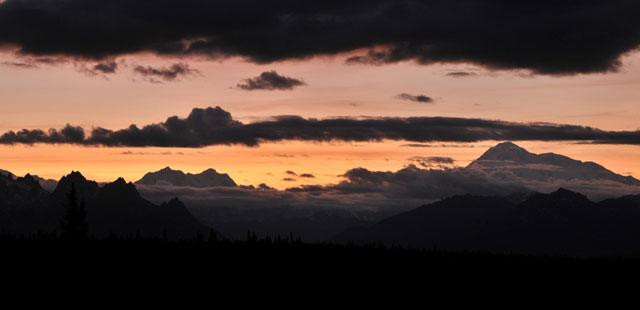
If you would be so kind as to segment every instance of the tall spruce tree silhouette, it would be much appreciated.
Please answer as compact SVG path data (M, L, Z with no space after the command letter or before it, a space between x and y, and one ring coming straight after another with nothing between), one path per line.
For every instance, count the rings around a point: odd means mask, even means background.
M75 185L72 183L70 191L67 196L68 200L67 204L65 206L66 212L61 222L62 234L62 239L75 241L86 240L88 235L88 227L86 207L83 199L79 205Z

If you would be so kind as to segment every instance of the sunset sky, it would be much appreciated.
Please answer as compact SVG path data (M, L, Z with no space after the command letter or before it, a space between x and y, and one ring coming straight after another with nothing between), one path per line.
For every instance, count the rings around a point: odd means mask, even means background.
M219 107L243 124L268 121L282 115L324 119L340 117L346 119L429 117L446 117L511 122L565 124L592 127L607 132L628 132L631 137L623 143L590 143L589 139L546 141L519 139L516 143L535 153L553 152L584 161L594 161L620 174L640 177L640 110L637 105L640 100L640 24L624 14L625 6L638 6L628 1L612 14L621 14L617 22L597 35L572 36L572 30L589 34L590 29L563 27L564 22L572 24L570 12L556 6L559 17L551 21L566 40L539 47L539 56L510 57L528 46L510 32L504 34L513 45L491 37L473 41L457 50L422 55L412 49L405 58L371 62L353 60L379 48L392 50L403 43L434 45L459 39L411 35L394 41L389 33L350 41L340 35L320 35L312 29L307 35L334 47L307 51L305 38L298 42L306 47L290 52L274 45L282 44L283 38L266 38L263 46L246 46L217 33L212 34L221 44L210 50L179 53L164 52L157 44L206 37L199 24L167 37L153 33L153 42L130 35L131 48L106 47L84 39L87 31L72 26L95 23L108 28L110 12L88 22L63 15L64 8L53 8L30 1L0 0L0 134L8 131L61 129L68 124L84 128L88 138L93 127L117 130L165 122L172 115L184 120L194 108ZM502 139L481 139L477 141L408 141L400 138L365 141L302 141L283 139L250 146L241 144L223 145L215 143L196 147L108 145L88 143L23 143L5 142L0 145L0 168L20 175L28 173L56 179L74 169L97 181L111 181L120 176L132 181L166 166L194 173L210 168L229 173L238 184L253 185L264 183L281 189L302 184L326 184L339 182L341 173L356 167L393 172L415 162L417 156L451 157L455 162L449 167L464 166ZM35 33L63 31L63 25L45 31L47 16L55 16L81 34L69 35L74 47L46 39L27 38ZM366 5L356 13L331 0L337 18L325 26L332 31L342 26L339 17L363 18L371 8ZM253 90L248 78L259 83L261 74L273 72L287 84ZM516 27L525 37L539 38L539 26L522 24ZM398 23L400 35L404 26L413 31L429 33L433 25ZM28 22L12 19L31 5L39 10ZM600 17L586 16L600 7L586 7L581 16L599 26ZM286 181L287 170L316 176ZM451 31L474 39L473 30L455 26ZM482 23L485 13L464 12L474 23ZM113 31L146 31L127 24L118 24ZM545 49L558 49L566 44L567 50L547 59ZM304 20L309 16L294 9L283 15ZM250 31L253 26L237 21L229 27ZM583 50L589 57L570 57L574 47ZM282 28L292 42L300 31ZM601 35L616 36L621 28L629 31L612 41ZM494 56L474 55L495 47ZM536 14L511 8L523 14L525 21ZM389 1L368 1L391 6ZM261 14L251 11L245 18ZM446 20L432 22L447 26ZM543 8L532 4L531 11ZM274 54L261 55L261 49ZM11 34L19 28L21 36ZM230 3L229 10L239 9ZM110 35L100 32L95 37Z

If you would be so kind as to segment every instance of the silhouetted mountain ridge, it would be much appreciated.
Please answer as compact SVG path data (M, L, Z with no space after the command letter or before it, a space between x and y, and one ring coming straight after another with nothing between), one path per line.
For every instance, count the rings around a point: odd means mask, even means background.
M88 180L79 172L75 171L62 177L51 194L41 188L37 179L30 175L14 179L0 175L0 211L4 215L1 228L19 232L51 231L59 229L61 219L65 212L64 206L68 203L68 193L75 187L78 199L86 204L90 234L99 237L111 234L126 235L140 234L146 236L167 236L171 238L192 238L198 233L206 233L210 230L191 215L182 202L176 199L157 206L141 197L134 184L119 178L113 182L99 186L97 182Z
M136 184L149 185L183 186L200 188L221 186L222 187L234 187L238 185L230 178L228 174L223 174L219 173L215 170L210 168L198 174L185 173L179 170L173 170L169 166L158 171L148 173L142 178L136 182Z
M640 254L640 244L637 240L640 230L640 196L627 196L595 203L582 194L564 189L560 189L549 194L535 193L520 203L514 203L501 197L462 195L451 197L389 218L370 227L347 231L337 236L334 240L341 242L367 243L380 241L388 245L397 245L418 248L429 248L533 254L576 255L619 255Z
M40 177L36 175L30 174L28 173L25 177L29 176L30 177L38 181L38 182L43 189L49 192L52 192L55 188L57 184L57 181L49 179L45 179ZM6 170L0 169L0 175L3 176L7 177L10 179L16 179L19 177L17 176L11 172Z

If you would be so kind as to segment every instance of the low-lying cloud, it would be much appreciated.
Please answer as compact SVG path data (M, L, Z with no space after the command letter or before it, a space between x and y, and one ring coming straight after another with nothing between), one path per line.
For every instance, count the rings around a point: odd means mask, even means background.
M455 161L452 157L434 156L415 156L408 159L411 161L425 168L438 168L440 169L455 166Z
M83 128L67 125L64 129L10 131L0 135L0 144L67 143L85 145L144 147L146 146L169 147L202 147L212 145L234 145L257 146L264 142L299 141L328 142L333 141L356 142L374 142L387 140L406 141L417 143L446 142L511 141L577 141L587 143L640 145L640 131L608 131L586 126L542 123L519 123L495 120L446 117L388 117L352 118L348 117L320 119L295 116L279 116L266 120L249 123L243 123L234 119L230 113L219 107L195 108L185 119L174 115L163 122L140 127L133 125L116 131L100 127L92 128L90 135L86 135Z

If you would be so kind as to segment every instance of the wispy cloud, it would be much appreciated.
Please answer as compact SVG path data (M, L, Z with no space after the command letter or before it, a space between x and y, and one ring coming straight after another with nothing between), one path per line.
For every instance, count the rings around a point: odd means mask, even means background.
M148 81L152 82L157 83L161 81L173 81L177 80L182 77L194 75L199 73L199 71L191 68L188 64L184 63L177 63L167 67L160 67L144 66L138 65L134 67L133 71L137 74L142 76Z
M395 97L400 100L409 101L420 103L432 103L436 101L431 97L424 95L413 95L405 93L400 94Z

